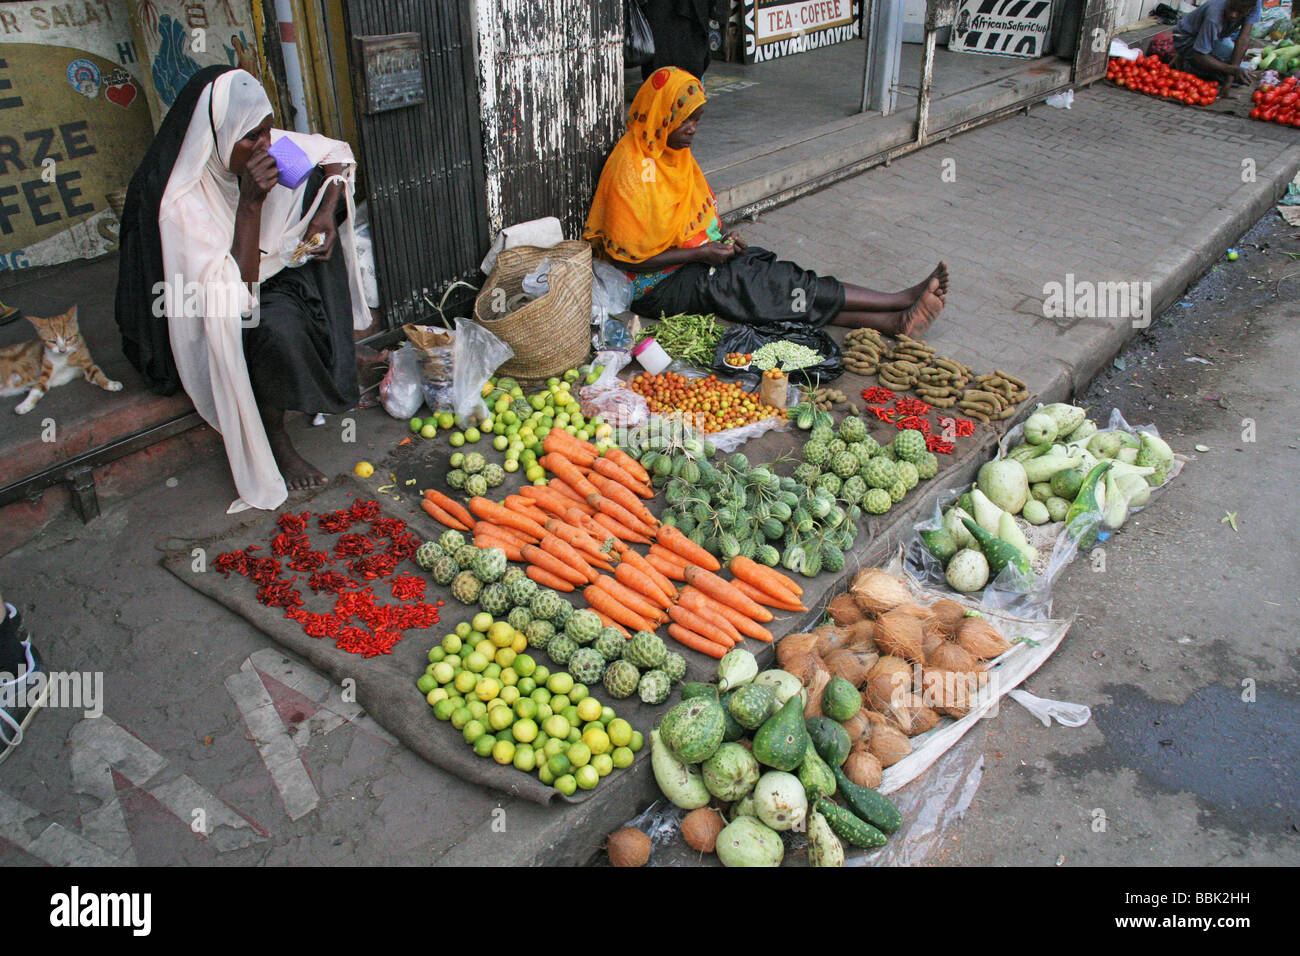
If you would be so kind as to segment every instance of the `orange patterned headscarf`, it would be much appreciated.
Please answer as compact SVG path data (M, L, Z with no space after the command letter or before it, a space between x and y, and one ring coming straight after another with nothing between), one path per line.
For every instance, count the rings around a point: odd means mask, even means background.
M704 229L715 215L714 199L700 167L689 149L667 149L666 142L670 134L706 101L702 81L676 66L656 70L640 88L629 111L628 128L605 163L583 235L600 255L628 262L640 262L680 245Z

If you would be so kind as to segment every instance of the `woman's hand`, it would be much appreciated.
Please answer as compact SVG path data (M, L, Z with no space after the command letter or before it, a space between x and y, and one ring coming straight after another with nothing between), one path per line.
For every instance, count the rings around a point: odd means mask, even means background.
M695 260L713 266L721 265L736 254L738 248L734 245L726 242L718 242L714 241L703 244L695 248Z
M329 260L337 241L337 232L334 209L325 210L322 205L309 223L302 238L305 242L315 235L324 234L324 241L310 253L311 257L323 260Z
M748 245L740 234L735 232L730 232L724 237L724 241L733 245L737 251L743 251L748 248Z
M260 148L251 155L239 179L240 201L249 201L260 204L265 197L278 182L278 165L265 149Z

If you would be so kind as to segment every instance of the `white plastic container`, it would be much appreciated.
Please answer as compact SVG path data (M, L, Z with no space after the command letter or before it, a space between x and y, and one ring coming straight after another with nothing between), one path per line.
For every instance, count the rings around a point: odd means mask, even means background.
M652 338L647 338L632 348L632 355L649 374L658 374L664 371L672 362L671 356Z

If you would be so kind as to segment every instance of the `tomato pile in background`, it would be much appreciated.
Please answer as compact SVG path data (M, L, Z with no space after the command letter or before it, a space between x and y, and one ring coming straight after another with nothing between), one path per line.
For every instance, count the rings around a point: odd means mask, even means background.
M1251 95L1255 105L1249 114L1251 118L1300 128L1300 95L1295 76L1290 76L1276 86L1263 85Z
M1120 86L1158 97L1175 100L1190 105L1210 105L1217 99L1219 87L1216 82L1201 79L1189 73L1173 69L1158 57L1143 55L1132 61L1119 57L1109 58L1106 78Z

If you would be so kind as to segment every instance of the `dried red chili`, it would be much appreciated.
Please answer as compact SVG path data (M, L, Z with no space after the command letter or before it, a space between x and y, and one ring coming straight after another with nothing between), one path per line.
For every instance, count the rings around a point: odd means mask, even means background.
M423 578L408 574L399 574L392 579L391 592L393 597L402 601L420 600L424 597L428 582Z
M861 394L864 401L873 404L887 403L893 400L897 397L895 392L882 386L871 386L863 389Z
M400 519L384 517L379 517L370 522L370 529L369 533L372 538L378 538L382 537L393 538L406 531L406 523Z
M355 522L372 522L383 514L377 500L366 500L356 499L348 509L348 513Z
M944 440L941 436L935 435L929 435L926 439L926 448L933 453L940 454L951 454L955 449L955 443Z
M928 415L934 409L931 405L919 399L905 396L897 399L894 404L894 408L898 411L907 415L920 416Z
M334 558L355 557L371 553L375 548L374 542L364 534L356 533L342 534L335 544L332 554Z
M318 526L321 531L328 533L340 533L349 530L353 523L351 515L346 510L339 510L327 514L323 514L318 517Z
M309 511L296 514L287 512L279 515L276 520L277 526L285 533L291 535L298 535L304 533L311 513Z
M383 552L379 552L354 559L346 565L354 576L368 580L387 577L393 573L397 560L393 555Z
M305 572L314 572L323 566L329 559L328 552L308 550L297 555L288 565L289 569Z

